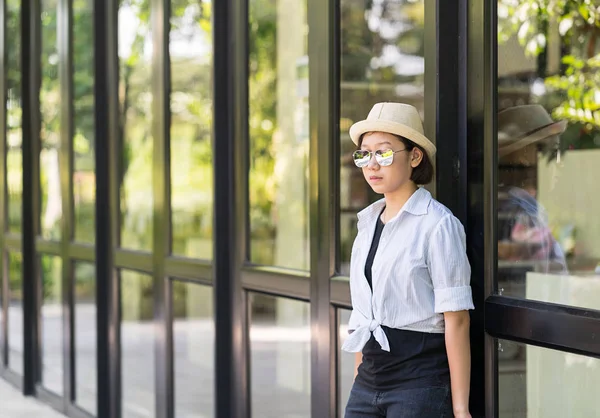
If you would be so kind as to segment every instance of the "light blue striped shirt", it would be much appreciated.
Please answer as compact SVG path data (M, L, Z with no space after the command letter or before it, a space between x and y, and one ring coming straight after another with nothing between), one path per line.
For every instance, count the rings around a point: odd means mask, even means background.
M463 225L446 207L434 199L426 189L420 187L409 199L398 214L387 222L382 232L379 245L372 266L373 293L364 274L365 264L374 234L376 222L385 205L385 199L381 199L360 212L358 216L358 232L352 250L350 266L350 287L353 310L349 320L349 335L342 348L349 352L361 352L372 333L384 351L389 351L389 343L381 325L393 328L432 333L444 333L444 312L474 309L470 281L471 270L466 254L466 239Z

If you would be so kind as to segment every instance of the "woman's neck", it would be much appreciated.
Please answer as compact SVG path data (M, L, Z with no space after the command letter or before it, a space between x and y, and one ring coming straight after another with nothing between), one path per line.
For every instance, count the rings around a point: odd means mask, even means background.
M393 218L400 211L404 205L414 193L419 188L414 182L410 181L398 189L393 192L385 194L386 207L384 213L383 219L385 223L386 222Z

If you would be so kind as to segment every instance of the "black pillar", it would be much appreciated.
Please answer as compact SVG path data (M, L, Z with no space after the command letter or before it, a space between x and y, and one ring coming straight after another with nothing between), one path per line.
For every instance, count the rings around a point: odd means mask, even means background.
M117 183L118 107L117 4L117 0L94 0L94 62L95 70L94 83L96 195L96 286L97 321L97 393L98 417L120 418L121 414L120 343L119 292L119 280L114 264L114 250L117 246L118 214Z

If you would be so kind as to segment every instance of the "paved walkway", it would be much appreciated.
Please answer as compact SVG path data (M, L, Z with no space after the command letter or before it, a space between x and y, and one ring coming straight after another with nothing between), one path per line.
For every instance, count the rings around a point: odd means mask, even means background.
M18 390L1 378L0 379L0 418L65 418L53 409L34 398L30 397L24 397Z

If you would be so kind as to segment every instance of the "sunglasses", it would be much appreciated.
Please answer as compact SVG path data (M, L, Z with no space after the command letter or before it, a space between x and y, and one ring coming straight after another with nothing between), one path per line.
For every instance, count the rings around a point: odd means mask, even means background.
M376 150L374 153L376 161L380 166L390 166L393 162L393 158L394 154L400 152L409 150L405 149L396 151L389 149L384 150ZM367 166L371 160L373 156L373 152L366 150L356 150L353 154L353 161L357 167L362 168Z

